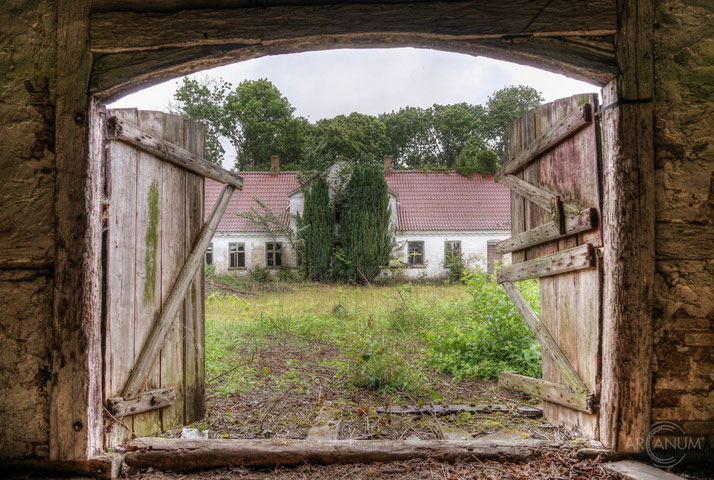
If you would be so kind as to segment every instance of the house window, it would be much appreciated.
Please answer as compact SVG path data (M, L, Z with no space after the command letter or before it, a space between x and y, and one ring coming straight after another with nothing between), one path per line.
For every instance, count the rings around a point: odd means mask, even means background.
M266 265L269 267L278 267L282 266L282 243L278 242L267 242L266 245Z
M461 241L445 241L445 261L447 262L453 258L458 257L461 253Z
M213 264L213 245L211 242L208 247L205 254L205 262L208 266Z
M245 243L229 243L229 268L245 268Z
M409 241L408 244L408 264L411 266L424 266L424 241Z
M491 240L487 244L487 272L490 276L494 273L495 269L495 263L502 261L503 255L496 251L496 245L500 242Z

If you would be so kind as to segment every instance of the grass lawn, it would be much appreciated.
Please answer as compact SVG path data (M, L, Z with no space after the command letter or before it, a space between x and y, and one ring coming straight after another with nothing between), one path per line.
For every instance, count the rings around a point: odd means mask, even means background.
M438 422L460 427L475 435L507 430L530 436L550 435L551 428L541 428L541 420L506 414L462 414L437 418L431 415L397 415L377 414L376 408L382 406L479 404L506 404L513 411L517 406L538 404L498 389L493 381L453 374L453 359L439 350L443 339L459 331L469 331L475 304L472 290L463 285L413 285L364 287L341 285L275 283L250 291L210 280L206 309L206 367L208 410L206 418L195 426L208 430L211 438L304 438L321 407L327 402L341 420L340 438L440 438Z

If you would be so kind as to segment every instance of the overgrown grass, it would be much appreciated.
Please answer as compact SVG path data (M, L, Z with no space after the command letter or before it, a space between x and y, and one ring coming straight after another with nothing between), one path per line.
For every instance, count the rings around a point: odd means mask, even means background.
M540 374L540 351L537 343L501 287L479 272L473 272L466 276L466 285L411 285L362 287L313 284L292 284L287 291L240 297L226 293L215 293L208 297L206 304L206 366L208 383L220 393L229 394L261 387L303 389L316 381L333 383L325 387L362 389L382 393L438 396L440 372L446 372L457 380L476 377L494 378L500 370L518 370L525 374ZM538 305L537 283L527 283L522 290L536 309ZM306 352L315 368L309 372L304 368L305 356L298 352ZM275 355L285 356L277 366ZM329 375L314 376L323 371L330 371Z

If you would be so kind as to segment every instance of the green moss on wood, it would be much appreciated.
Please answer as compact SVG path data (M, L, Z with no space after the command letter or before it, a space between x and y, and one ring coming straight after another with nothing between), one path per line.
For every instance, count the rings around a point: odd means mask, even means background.
M158 239L160 215L159 200L159 191L157 181L153 181L148 192L148 212L147 227L145 239L145 266L146 276L144 285L143 296L144 305L154 300L155 296L157 267L157 261Z

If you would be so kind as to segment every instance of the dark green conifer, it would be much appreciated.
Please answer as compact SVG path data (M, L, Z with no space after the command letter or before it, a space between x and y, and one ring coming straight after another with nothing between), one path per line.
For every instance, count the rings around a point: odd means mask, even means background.
M321 176L317 176L309 184L304 193L304 201L303 214L299 221L299 232L302 248L300 260L302 271L306 278L314 281L323 280L329 271L334 245L334 212L330 202L329 187L325 179Z
M374 280L384 266L388 265L392 243L392 237L390 229L390 211L388 187L381 168L374 165L356 164L340 203L342 211L340 216L339 235L342 247L340 274L344 280L362 283Z

